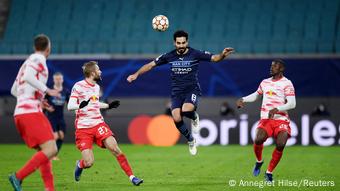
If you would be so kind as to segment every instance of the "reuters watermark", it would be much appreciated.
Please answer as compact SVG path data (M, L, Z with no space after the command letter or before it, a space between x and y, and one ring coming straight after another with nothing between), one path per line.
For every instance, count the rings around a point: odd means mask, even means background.
M307 187L335 187L336 185L335 181L333 180L314 180L306 178L305 179L295 180L282 179L280 180L274 180L273 182L269 182L264 180L245 180L241 179L241 180L230 179L228 182L228 186L231 187L255 187L259 188L270 187L294 187L298 188Z

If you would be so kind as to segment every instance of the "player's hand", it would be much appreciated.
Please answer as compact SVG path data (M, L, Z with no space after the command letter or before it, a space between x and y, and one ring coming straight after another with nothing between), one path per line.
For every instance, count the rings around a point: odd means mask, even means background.
M138 78L138 75L136 74L131 74L133 75L129 75L127 79L128 82L130 83Z
M114 100L116 101L112 101L109 105L108 109L116 108L119 107L120 103L120 101L118 100Z
M86 100L88 101L82 101L79 106L79 109L81 109L88 105L91 99Z
M273 115L276 114L279 110L276 108L274 108L270 110L268 114L268 118L271 119L275 116Z
M236 102L237 108L241 108L244 107L244 103L242 98L238 99Z
M47 94L50 96L52 96L60 98L61 96L60 92L59 91L54 89L49 89L49 87L46 91L46 95Z
M222 52L223 56L226 57L229 55L234 52L234 48L228 47L226 49L225 47L223 51Z
M48 102L48 100L44 99L42 102L42 108L48 111L49 112L54 112L54 110L55 110L53 106L51 106Z

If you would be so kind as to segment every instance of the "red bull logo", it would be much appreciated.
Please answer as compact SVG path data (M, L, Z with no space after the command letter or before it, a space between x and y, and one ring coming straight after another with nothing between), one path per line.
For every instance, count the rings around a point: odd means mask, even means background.
M90 101L96 101L100 99L96 96L94 95L93 96L92 95L90 99L92 100Z
M269 91L268 91L264 94L271 96L276 96L277 94L271 90Z

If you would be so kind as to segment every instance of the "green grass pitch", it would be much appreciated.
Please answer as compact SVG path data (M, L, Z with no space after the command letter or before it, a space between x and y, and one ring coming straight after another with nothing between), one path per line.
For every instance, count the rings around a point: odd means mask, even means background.
M80 158L80 153L73 144L64 144L59 157L61 161L53 161L53 167L56 190L61 191L107 191L117 190L122 191L127 190L170 191L197 191L210 190L214 191L225 190L259 190L263 186L265 190L296 190L297 186L290 186L295 182L300 184L299 190L340 190L340 152L339 147L318 147L314 146L306 147L297 146L287 147L279 164L274 173L275 185L264 185L263 174L270 160L273 147L265 147L263 153L265 164L259 177L252 177L252 168L255 161L252 146L217 146L199 147L197 156L190 156L186 145L177 145L173 147L160 147L125 145L120 146L125 153L136 175L144 179L144 183L138 187L133 186L120 168L115 158L106 150L94 146L95 162L93 167L84 171L79 183L74 182L73 173L76 160ZM1 144L0 149L0 191L13 191L8 180L8 175L22 166L35 151L27 149L25 145L9 145ZM43 184L38 171L24 180L23 190L28 191L43 190ZM319 181L327 181L334 182L334 186L320 185ZM278 185L278 180L282 180L281 185ZM235 184L234 187L228 184Z

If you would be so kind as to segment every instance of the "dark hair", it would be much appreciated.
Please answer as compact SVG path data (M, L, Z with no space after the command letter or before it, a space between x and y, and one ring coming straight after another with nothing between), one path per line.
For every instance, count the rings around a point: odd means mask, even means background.
M173 38L173 40L176 41L176 38L179 37L185 37L187 41L188 39L188 35L189 37L188 33L183 30L178 30L174 33Z
M34 44L35 50L40 51L44 51L48 48L50 41L49 37L44 34L41 34L37 35L34 39Z
M96 66L99 64L95 61L90 61L86 63L82 66L84 76L86 77L90 77L91 76L91 72L94 72L95 70L95 66Z
M274 59L272 62L281 64L284 68L285 65L285 62L281 59Z

